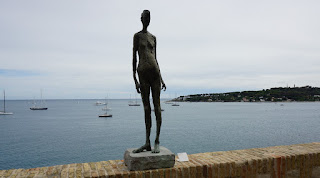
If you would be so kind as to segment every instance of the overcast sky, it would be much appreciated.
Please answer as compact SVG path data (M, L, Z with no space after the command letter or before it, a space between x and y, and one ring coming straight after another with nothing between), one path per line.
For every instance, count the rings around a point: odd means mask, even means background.
M151 10L151 21L148 31L157 37L157 56L163 78L168 88L166 92L162 92L162 97L173 97L177 95L266 89L271 87L300 86L308 85L320 87L320 1L282 0L272 0L258 1L254 0L198 1L174 1L170 0L154 1L147 0L143 1L123 1L101 0L90 1L78 0L56 0L52 1L34 0L9 0L0 2L0 90L6 89L7 99L30 99L39 97L41 88L46 99L83 98L103 98L107 96L111 98L129 98L130 94L134 97L135 88L132 75L132 42L134 34L142 29L140 18L141 12L145 9Z

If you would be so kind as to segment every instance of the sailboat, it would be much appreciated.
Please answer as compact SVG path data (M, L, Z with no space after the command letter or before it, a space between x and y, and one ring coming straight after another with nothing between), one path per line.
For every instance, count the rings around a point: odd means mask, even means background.
M131 100L131 94L130 97L130 101L128 105L131 106L139 106L141 105L137 102L137 98L135 98L135 102L133 103Z
M97 106L105 105L107 104L100 101L96 101L95 104Z
M37 106L35 100L33 103L33 107L30 108L30 110L46 110L49 108L45 107L44 108L45 103L42 98L42 89L41 91L41 95L40 106Z
M102 110L107 111L111 110L112 109L108 107L108 104L107 99L106 97L105 105L106 106L102 108Z
M4 105L4 109L2 113L0 110L0 115L10 115L14 114L11 112L6 112L5 107L5 90L4 92L4 101L3 99Z
M108 108L108 103L106 98L105 106L106 105L104 108L101 109L105 111L105 113L100 115L98 116L100 117L112 117L112 115L107 113L107 111L111 110L111 108Z
M108 114L107 111L103 114L99 115L99 117L112 117L112 114Z

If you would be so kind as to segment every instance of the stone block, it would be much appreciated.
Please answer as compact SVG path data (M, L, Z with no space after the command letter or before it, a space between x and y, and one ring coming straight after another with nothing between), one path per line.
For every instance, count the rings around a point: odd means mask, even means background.
M139 153L133 153L134 148L127 149L124 155L124 161L126 165L130 171L144 170L155 169L166 168L170 168L174 166L175 162L175 154L174 154L169 150L167 148L163 147L160 146L160 153L151 153L151 151L146 151Z

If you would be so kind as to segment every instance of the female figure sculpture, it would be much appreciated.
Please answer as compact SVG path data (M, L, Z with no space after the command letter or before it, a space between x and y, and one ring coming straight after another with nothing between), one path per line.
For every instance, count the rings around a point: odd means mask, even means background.
M159 139L162 120L161 115L160 97L160 93L161 89L166 90L166 86L163 80L161 75L159 66L156 57L156 37L147 31L147 28L150 22L150 12L145 9L141 15L141 21L143 25L143 29L139 32L134 35L133 44L133 76L135 83L137 92L141 94L142 99L144 108L145 119L146 133L146 141L144 145L137 149L132 152L137 153L144 151L151 151L150 137L151 125L151 110L149 97L150 95L150 89L151 91L153 100L154 108L156 119L156 136L154 148L151 153L160 153L159 143ZM138 68L136 67L137 61L137 52L139 56L139 61ZM136 70L138 74L139 82L137 79L136 74Z

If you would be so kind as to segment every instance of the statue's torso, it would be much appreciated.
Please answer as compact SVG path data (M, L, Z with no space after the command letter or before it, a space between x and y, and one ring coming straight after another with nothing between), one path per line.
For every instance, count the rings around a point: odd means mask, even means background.
M156 38L151 33L147 32L139 32L135 34L138 36L138 44L137 48L138 50L139 60L138 69L137 67L138 72L147 71L159 71L159 68L156 61Z

